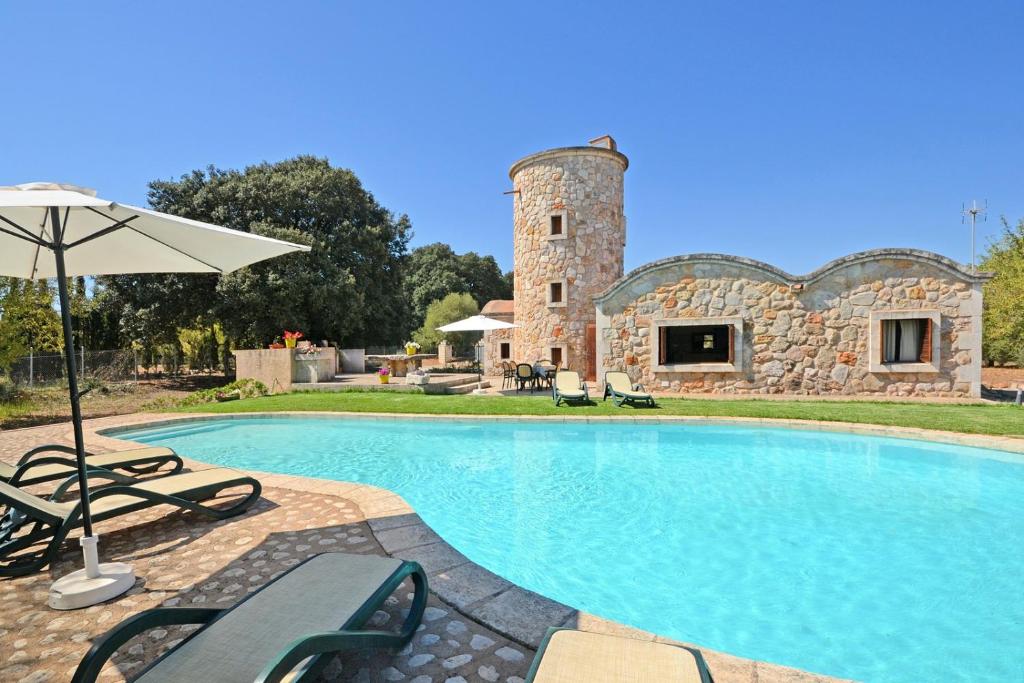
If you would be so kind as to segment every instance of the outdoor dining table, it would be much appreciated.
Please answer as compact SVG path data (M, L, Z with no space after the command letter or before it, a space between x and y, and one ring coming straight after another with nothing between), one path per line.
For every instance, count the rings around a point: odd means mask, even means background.
M552 364L531 364L533 372L531 388L531 392L535 390L542 381L551 381L552 374L555 370L556 366ZM538 373L538 367L544 370L545 374Z

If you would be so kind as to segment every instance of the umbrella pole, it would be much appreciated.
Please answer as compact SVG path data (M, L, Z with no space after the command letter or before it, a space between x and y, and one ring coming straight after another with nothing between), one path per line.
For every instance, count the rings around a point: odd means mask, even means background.
M84 569L73 572L57 580L51 585L48 604L55 609L76 609L103 602L123 593L132 587L135 581L134 573L129 565L121 563L98 564L98 538L93 535L81 410L66 275L63 238L58 207L50 207L50 221L54 242L53 247L58 285L58 292L65 345L65 356L70 396L80 500L80 513L84 532L80 542L83 549Z

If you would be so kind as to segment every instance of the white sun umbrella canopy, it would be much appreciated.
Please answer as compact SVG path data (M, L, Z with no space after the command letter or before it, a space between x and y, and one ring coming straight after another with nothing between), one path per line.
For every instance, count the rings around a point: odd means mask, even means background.
M139 273L227 273L247 265L292 252L309 251L307 247L98 198L94 191L76 186L51 183L32 183L10 187L0 187L0 275L28 279L57 278L78 468L85 568L58 579L51 587L49 604L59 610L83 607L109 599L130 589L135 581L133 570L125 563L98 563L97 537L93 534L88 494L88 481L74 353L67 352L73 348L66 277Z
M487 317L482 315L477 315L435 328L439 331L448 333L482 331L480 332L514 328L518 327L517 325ZM478 367L478 387L473 393L478 395L486 393L482 387L482 370Z

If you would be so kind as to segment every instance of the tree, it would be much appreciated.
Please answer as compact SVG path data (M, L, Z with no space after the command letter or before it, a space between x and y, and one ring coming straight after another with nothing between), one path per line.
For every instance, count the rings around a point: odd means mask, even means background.
M177 329L221 323L227 336L237 343L264 345L287 329L300 329L312 340L326 339L345 344L371 345L389 342L407 333L407 313L400 272L412 229L407 216L396 216L377 203L351 170L332 167L326 159L304 156L276 163L263 163L240 170L199 169L176 180L150 182L149 199L153 209L248 232L312 245L311 254L293 254L263 262L228 275L144 275L104 277L101 282L110 295L104 304L118 311L126 338L151 343L176 341Z
M54 306L54 294L47 280L34 281L3 277L0 281L0 370L9 369L12 363L32 349L37 353L44 352L60 353L64 347L60 318Z
M1012 362L1024 367L1024 218L1013 226L1003 217L1003 233L999 239L990 245L981 265L983 269L995 272L995 277L984 287L984 325L983 346L985 359L999 364Z
M424 352L436 352L437 344L443 339L447 340L455 349L464 349L472 345L481 333L468 332L464 333L444 333L437 331L437 327L478 314L479 308L474 298L469 293L452 293L439 300L435 301L428 306L423 326L413 334L414 340L420 344Z
M451 293L469 293L480 307L493 299L509 299L513 295L510 280L503 274L492 256L481 256L472 251L458 256L447 244L435 243L415 249L409 256L406 266L405 289L408 294L413 323L418 326L424 320L429 305Z

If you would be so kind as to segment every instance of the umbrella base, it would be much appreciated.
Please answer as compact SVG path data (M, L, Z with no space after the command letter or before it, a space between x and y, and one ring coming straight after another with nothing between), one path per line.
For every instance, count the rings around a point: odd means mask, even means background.
M60 610L69 610L82 608L106 601L124 593L135 585L135 576L131 565L123 563L104 563L98 565L99 575L93 578L87 577L85 569L77 570L55 581L50 588L48 603L49 607Z
M134 586L135 576L131 565L124 563L98 563L98 536L92 536L79 539L83 549L84 568L73 572L55 581L50 587L48 604L51 608L61 610L79 609L106 601L124 593Z

